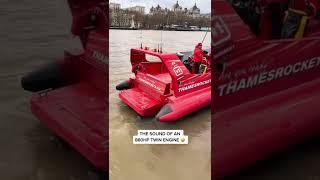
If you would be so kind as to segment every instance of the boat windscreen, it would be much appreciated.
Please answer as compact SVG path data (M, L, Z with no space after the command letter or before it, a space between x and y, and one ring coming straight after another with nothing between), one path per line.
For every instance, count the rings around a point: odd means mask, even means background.
M146 53L145 58L148 62L161 62L161 59L159 57L147 54Z
M189 52L181 52L177 53L178 56L181 61L184 62L188 60L190 56L191 57L193 54L193 52L191 51L187 51Z
M180 52L176 53L180 60L183 62L187 61L189 58L190 57L194 56L193 55L193 51L188 51L186 52ZM211 54L211 50L210 48L208 49L204 49L203 51L209 54Z

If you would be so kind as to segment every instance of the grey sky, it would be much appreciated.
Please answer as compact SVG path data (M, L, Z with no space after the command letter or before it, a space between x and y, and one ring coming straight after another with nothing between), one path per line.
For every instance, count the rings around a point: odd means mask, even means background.
M112 2L121 4L121 8L125 8L138 5L145 6L146 8L146 13L148 13L151 6L156 6L159 4L160 6L164 8L167 7L167 8L172 9L172 7L176 2L176 0L109 0L109 2ZM196 2L198 7L200 8L201 13L210 13L211 11L211 0L179 0L179 5L183 7L184 8L191 8L194 4Z

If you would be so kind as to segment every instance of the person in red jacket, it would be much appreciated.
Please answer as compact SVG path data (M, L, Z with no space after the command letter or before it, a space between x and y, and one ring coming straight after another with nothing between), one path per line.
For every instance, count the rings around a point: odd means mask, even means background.
M199 71L199 67L204 57L204 54L202 50L202 43L198 43L195 47L194 51L193 60L193 64L192 73L197 74Z

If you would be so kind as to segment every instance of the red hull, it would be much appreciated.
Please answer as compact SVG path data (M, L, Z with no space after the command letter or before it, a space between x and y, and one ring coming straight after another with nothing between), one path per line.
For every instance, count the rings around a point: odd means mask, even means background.
M258 100L249 102L222 112L214 114L214 124L213 128L214 134L214 142L213 151L214 155L213 162L214 177L221 177L235 173L277 152L284 150L290 146L298 143L311 136L317 135L320 129L320 114L318 111L318 107L320 100L320 80L315 80L296 87L268 96L262 98Z
M184 96L172 99L172 100L164 106L168 106L165 108L169 108L171 112L159 117L158 118L159 121L166 122L171 121L175 121L187 115L205 107L211 104L211 87L206 88L189 94Z
M31 102L31 109L33 114L46 126L57 135L69 144L92 163L96 167L101 170L108 171L107 146L107 135L105 132L106 123L105 119L106 101L106 96L102 92L96 91L89 83L80 83L53 91L41 96L37 95L33 96Z
M152 51L147 49L131 49L131 57L132 71L135 75L126 86L126 82L122 83L117 86L117 90L123 90L118 94L121 100L132 108L141 116L156 116L156 119L163 122L175 121L191 113L210 105L211 101L211 69L209 65L201 74L192 74L188 68L184 65L184 59L174 54L164 53L156 51ZM156 62L150 62L146 59L146 55L150 55L156 57L162 61ZM187 51L184 56L188 56ZM211 62L209 58L207 62Z
M68 0L73 17L72 26L72 33L80 38L83 46L83 50L80 54L74 55L66 51L64 56L61 60L45 66L30 73L22 78L22 87L26 90L35 92L31 100L31 109L33 114L50 130L76 150L95 166L99 170L108 171L108 132L108 125L106 115L108 111L107 104L108 100L107 97L108 68L107 64L108 32L106 28L108 23L106 14L107 10L107 2L100 0L86 1ZM43 90L47 91L42 93Z
M272 9L275 4L257 4L265 9L258 24L261 33L254 34L241 18L227 2L222 0L215 0L213 8L216 14L213 18L213 27L220 27L218 32L216 31L214 38L215 61L216 65L224 65L216 69L215 74L213 106L214 111L213 120L213 176L219 178L232 175L276 153L284 150L295 144L300 143L307 138L316 135L320 129L320 114L316 107L320 104L320 55L319 51L320 47L320 22L310 18L303 37L286 39L284 38L272 39L277 32L270 31L273 24L268 22L280 19L274 18L270 20L272 14L269 10L282 10L277 8ZM280 26L285 27L286 23ZM280 2L276 0L274 3Z

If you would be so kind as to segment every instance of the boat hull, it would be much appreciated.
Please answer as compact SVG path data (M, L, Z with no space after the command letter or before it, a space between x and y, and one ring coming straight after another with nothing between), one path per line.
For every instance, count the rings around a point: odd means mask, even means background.
M274 154L282 151L293 145L300 143L307 138L318 134L320 127L320 115L318 111L318 105L320 101L320 80L314 80L295 87L246 103L218 113L214 114L214 122L213 129L214 133L213 140L214 144L213 149L213 171L214 177L219 178L231 175L240 171L249 166Z
M105 94L97 90L88 83L82 82L44 93L40 95L33 95L31 102L31 111L41 122L56 135L65 141L89 161L98 169L104 171L108 171L107 140L107 135L105 130L106 124L105 117L106 103Z
M177 98L173 99L168 103L164 106L162 108L156 116L156 119L162 122L175 121L185 116L201 109L211 104L211 87L208 87L201 90L196 91Z
M133 88L122 91L119 95L119 98L126 104L130 106L133 110L143 117L150 117L156 115L156 113L160 110L163 105L162 102L156 99L152 96L142 91L141 89L137 88Z

